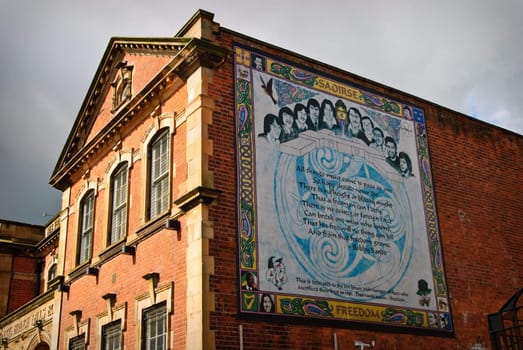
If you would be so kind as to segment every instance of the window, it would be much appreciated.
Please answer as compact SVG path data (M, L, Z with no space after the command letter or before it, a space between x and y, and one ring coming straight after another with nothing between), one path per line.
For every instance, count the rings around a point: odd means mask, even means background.
M127 229L127 205L128 173L127 163L123 163L115 171L111 178L111 202L110 231L108 237L108 245L112 244L120 240L126 235Z
M151 143L149 150L149 219L152 219L168 209L169 187L169 130L164 128L155 138Z
M122 321L118 320L107 325L103 327L102 332L102 350L121 350L121 322Z
M166 321L166 303L161 303L144 310L142 320L143 324L142 345L142 350L162 350L166 349L166 340L167 336Z
M98 339L96 349L99 350L119 350L125 348L123 344L124 338L124 334L123 330L127 322L126 320L127 310L127 303L123 303L118 305L115 304L115 300L110 297L108 298L104 295L105 301L110 300L109 305L106 305L107 309L107 312L97 314L95 322L96 326L94 331L95 333L95 339ZM126 348L130 349L135 349L134 345ZM141 310L139 315L142 315Z
M94 216L94 191L89 191L82 200L80 206L80 230L78 250L77 261L78 265L90 259L91 255L92 243L93 228Z
M86 335L82 334L69 340L69 345L68 349L71 350L85 350L85 336Z
M48 271L48 275L47 280L48 282L52 280L56 277L57 273L57 264L52 264Z

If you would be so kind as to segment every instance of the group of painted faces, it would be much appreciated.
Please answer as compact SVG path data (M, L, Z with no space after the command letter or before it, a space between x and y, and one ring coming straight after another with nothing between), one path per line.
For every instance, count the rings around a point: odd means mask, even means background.
M293 110L286 106L281 108L277 116L273 114L266 114L264 121L264 131L258 136L263 136L273 143L283 143L294 139L302 132L308 130L317 131L323 129L332 130L335 135L354 140L359 140L366 145L383 153L387 160L394 160L390 164L404 176L412 176L412 166L410 158L405 152L397 153L397 144L393 137L385 135L382 129L375 127L372 119L368 116L363 116L358 108L354 107L348 108L342 100L338 100L333 104L331 100L325 98L321 104L315 99L311 97L306 105L299 103L295 105Z

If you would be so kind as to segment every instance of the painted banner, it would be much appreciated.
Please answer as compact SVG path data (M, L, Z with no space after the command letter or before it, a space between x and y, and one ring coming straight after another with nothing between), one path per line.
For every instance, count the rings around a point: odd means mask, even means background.
M453 331L443 266L427 144L424 111L416 106L406 105L296 64L240 46L235 46L236 137L238 176L239 260L241 312L329 319L448 331Z

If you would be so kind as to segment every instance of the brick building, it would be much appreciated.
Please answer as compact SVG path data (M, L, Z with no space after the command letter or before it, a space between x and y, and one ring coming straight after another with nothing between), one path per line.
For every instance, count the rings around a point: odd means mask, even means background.
M0 220L0 339L4 348L18 349L27 348L43 350L48 349L52 342L52 334L59 331L52 326L58 324L52 321L59 316L55 311L60 302L59 294L56 290L60 280L57 275L57 252L59 232L59 218L54 218L44 226L32 225L12 221Z
M522 179L523 137L402 92L224 28L207 12L199 10L173 38L111 38L49 182L63 192L59 224L56 288L52 290L55 311L48 346L61 349L341 349L367 346L379 349L465 349L489 341L487 315L497 312L523 285ZM1 330L8 348L23 348L4 335L10 321Z
M2 299L0 303L0 316L4 316L21 306L32 299L40 293L40 282L39 277L40 263L34 248L39 241L43 238L43 227L4 220L0 220L0 234L1 239L0 244L2 263L0 264L1 268L0 282Z

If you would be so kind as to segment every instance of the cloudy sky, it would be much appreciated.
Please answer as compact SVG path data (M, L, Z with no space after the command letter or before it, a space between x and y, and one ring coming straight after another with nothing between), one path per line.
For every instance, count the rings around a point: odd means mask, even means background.
M401 90L523 135L523 47L520 36L523 32L523 0L470 0L410 1L404 0L276 1L272 0L255 2L240 0L203 1L155 0L132 2L98 0L72 1L0 0L0 156L0 219L43 224L59 210L61 193L48 185L48 181L110 38L114 36L174 36L198 8L213 12L218 23L225 27L290 50Z

